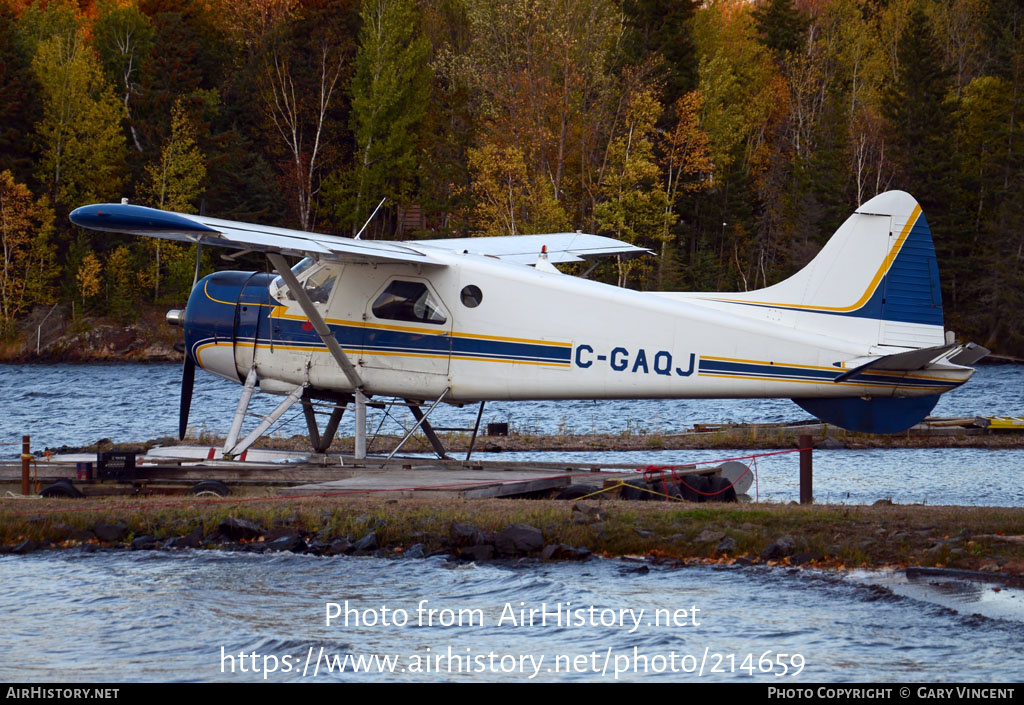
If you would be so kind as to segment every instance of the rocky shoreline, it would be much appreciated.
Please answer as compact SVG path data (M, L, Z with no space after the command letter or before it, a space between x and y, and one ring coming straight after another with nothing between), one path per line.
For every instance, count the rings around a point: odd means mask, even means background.
M972 572L1009 584L1024 584L1024 509L983 507L863 506L690 504L657 502L522 500L395 499L350 497L256 498L139 503L121 499L51 500L26 512L25 501L0 503L0 553L26 554L41 550L74 549L90 552L105 549L132 550L212 549L262 553L283 551L324 556L366 556L418 558L443 555L454 561L536 560L583 561L595 555L677 566L713 564L817 567L840 570L853 567L953 569Z

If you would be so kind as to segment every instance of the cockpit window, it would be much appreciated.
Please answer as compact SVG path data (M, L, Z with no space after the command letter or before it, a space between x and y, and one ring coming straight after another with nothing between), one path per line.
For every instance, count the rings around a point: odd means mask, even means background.
M314 303L327 303L331 292L337 280L337 269L328 265L310 274L302 284L303 288ZM281 276L277 276L271 283L269 290L272 297L282 304L287 300L294 301L295 297L288 289ZM296 277L300 279L317 263L314 258L306 257L294 265L291 270Z
M306 257L301 260L291 268L293 274L298 277L315 263L314 259L310 257Z
M331 292L337 280L337 271L330 267L326 267L311 274L303 284L304 289L312 302L317 303L327 303Z
M372 307L373 314L378 318L414 322L438 324L446 323L446 317L439 303L424 283L397 280L390 283L383 293L378 296Z

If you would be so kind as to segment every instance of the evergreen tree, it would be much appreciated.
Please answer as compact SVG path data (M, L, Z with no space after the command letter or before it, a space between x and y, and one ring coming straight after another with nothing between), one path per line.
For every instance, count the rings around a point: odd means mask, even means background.
M380 198L386 197L395 205L405 200L415 186L419 134L430 96L430 71L426 60L429 53L429 44L419 31L418 11L413 0L365 0L362 11L362 27L356 59L356 71L352 85L352 108L351 125L357 148L354 171L346 189L348 197L341 202L340 218L350 222L353 233L357 232Z
M772 51L780 63L786 54L799 52L803 44L808 26L808 18L794 5L793 0L765 0L753 9L752 14L761 42Z
M35 87L30 65L30 57L26 55L23 42L18 41L17 28L14 15L6 5L0 4L0 97L0 171L11 170L20 181L26 180L32 169L31 121L38 110L37 91Z
M628 31L624 38L624 58L631 64L641 64L653 55L659 56L664 62L662 103L669 106L697 85L697 57L693 36L693 17L699 4L696 0L623 0L622 11Z
M915 195L927 215L940 250L940 259L950 265L956 260L956 250L951 248L957 234L957 169L953 137L955 128L954 105L949 99L952 87L951 75L943 66L941 48L932 33L922 6L918 4L912 10L910 19L899 41L897 79L883 98L882 108L893 134L894 156L899 172L895 185Z

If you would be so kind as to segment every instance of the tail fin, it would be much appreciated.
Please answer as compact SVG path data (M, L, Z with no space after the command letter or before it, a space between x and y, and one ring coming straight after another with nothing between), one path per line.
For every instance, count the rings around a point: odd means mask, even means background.
M848 339L852 337L870 344L917 348L940 345L944 342L943 315L937 263L929 226L916 200L904 191L890 191L877 196L861 206L837 231L815 258L803 269L783 282L760 290L740 294L704 295L709 302L775 310L776 317L784 312L793 319L793 325L827 332L831 329Z

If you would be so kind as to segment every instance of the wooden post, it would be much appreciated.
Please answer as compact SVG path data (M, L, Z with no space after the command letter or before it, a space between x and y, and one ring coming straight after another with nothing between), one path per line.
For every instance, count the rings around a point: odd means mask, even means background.
M29 477L30 479L30 460L31 456L30 449L30 436L24 434L22 448L22 478L21 491L22 495L28 495L30 488Z
M806 504L813 503L812 456L812 439L810 435L801 435L798 439L798 445L800 449L800 504Z

